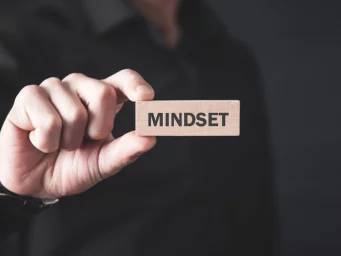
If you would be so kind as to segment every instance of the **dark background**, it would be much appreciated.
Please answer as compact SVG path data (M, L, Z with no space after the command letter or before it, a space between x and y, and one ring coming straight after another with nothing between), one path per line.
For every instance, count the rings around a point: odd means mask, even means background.
M339 1L325 0L210 0L224 20L232 33L248 43L256 55L262 70L270 115L275 159L275 173L278 197L281 249L282 255L341 255L341 137L341 23L341 6Z
M226 23L230 32L248 43L256 56L262 72L271 123L272 141L275 159L275 179L277 196L280 249L282 255L341 255L341 135L341 27L341 3L335 0L210 0L213 7ZM6 26L6 18L12 16L14 8L21 6L22 0L0 0L1 26Z

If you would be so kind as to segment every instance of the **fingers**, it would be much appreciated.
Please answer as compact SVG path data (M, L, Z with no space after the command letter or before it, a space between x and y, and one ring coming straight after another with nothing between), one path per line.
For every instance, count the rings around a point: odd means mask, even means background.
M48 95L51 102L59 114L62 120L62 130L60 142L60 148L68 150L74 150L80 147L82 143L87 123L88 118L88 114L84 106L78 96L76 92L72 90L67 86L62 83L58 78L49 78L42 82L40 86L45 90Z
M80 147L83 141L84 137L94 140L101 140L107 138L113 128L116 113L121 109L123 102L130 100L135 101L152 100L154 97L154 91L150 85L136 72L131 70L123 70L103 80L98 80L76 73L67 76L62 81L57 78L49 78L42 82L40 86L33 85L24 87L17 97L14 105L9 115L9 120L16 126L25 131L29 132L29 137L33 145L42 152L49 153L61 148L67 150L74 150ZM134 136L130 137L126 138L135 138L133 143L151 142L150 140ZM136 148L140 148L141 144L136 144ZM123 137L120 141L128 140Z
M23 130L29 131L29 138L32 144L38 149L43 152L48 153L52 152L58 149L62 126L62 121L58 113L49 100L47 95L43 89L35 85L31 85L23 88L17 96L13 107L8 116L9 121L13 123L16 126Z
M115 174L121 169L131 163L138 159L141 155L153 148L156 143L156 137L144 137L136 136L135 130L118 138L103 146L99 154L99 162L98 164L101 178L106 178Z
M88 118L88 124L86 134L90 139L97 140L103 139L107 137L113 128L114 120L116 113L116 103L117 97L114 88L101 81L90 78L82 74L72 74L63 79L63 82L74 90L87 108Z
M155 95L153 88L135 71L129 69L125 69L103 80L101 80L108 84L114 87L117 93L118 99L118 104L122 103L128 100L128 99L135 102L138 101L144 101L153 100Z

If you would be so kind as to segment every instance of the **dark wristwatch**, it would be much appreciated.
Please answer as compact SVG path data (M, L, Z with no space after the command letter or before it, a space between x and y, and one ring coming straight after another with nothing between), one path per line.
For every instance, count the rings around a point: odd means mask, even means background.
M59 199L42 199L19 195L10 191L3 186L0 181L0 211L11 212L24 215L33 215L38 213L51 206L59 201Z

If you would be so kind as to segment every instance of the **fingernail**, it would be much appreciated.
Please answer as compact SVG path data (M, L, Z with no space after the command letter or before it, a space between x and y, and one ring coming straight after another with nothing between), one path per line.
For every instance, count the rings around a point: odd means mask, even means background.
M139 93L146 94L153 94L154 92L152 88L150 86L146 85L140 85L136 87L136 91Z

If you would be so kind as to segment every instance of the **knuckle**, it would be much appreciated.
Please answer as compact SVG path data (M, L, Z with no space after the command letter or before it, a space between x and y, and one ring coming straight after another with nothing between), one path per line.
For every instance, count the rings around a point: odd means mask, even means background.
M52 77L45 79L41 84L41 86L57 86L62 84L59 78L53 77Z
M14 105L16 105L25 104L33 99L37 95L41 94L41 89L39 86L35 85L28 85L24 87L23 87L16 97L14 101Z
M102 85L104 86L100 86L97 93L97 97L98 101L102 102L111 101L116 99L116 95L112 87L107 85Z
M20 92L19 95L24 98L29 98L36 94L40 93L40 91L39 86L35 85L29 85L24 87L23 87Z
M43 129L49 132L55 131L62 128L62 121L60 117L56 115L46 115L44 118L43 123L40 125L44 128Z
M85 109L83 108L74 108L74 109L69 111L68 116L68 121L74 123L82 122L86 122L88 115Z
M63 79L63 81L73 81L81 79L85 77L85 75L81 73L72 73L70 74Z
M120 71L119 74L120 75L127 79L131 81L140 80L142 79L141 75L137 72L131 69L124 69Z

